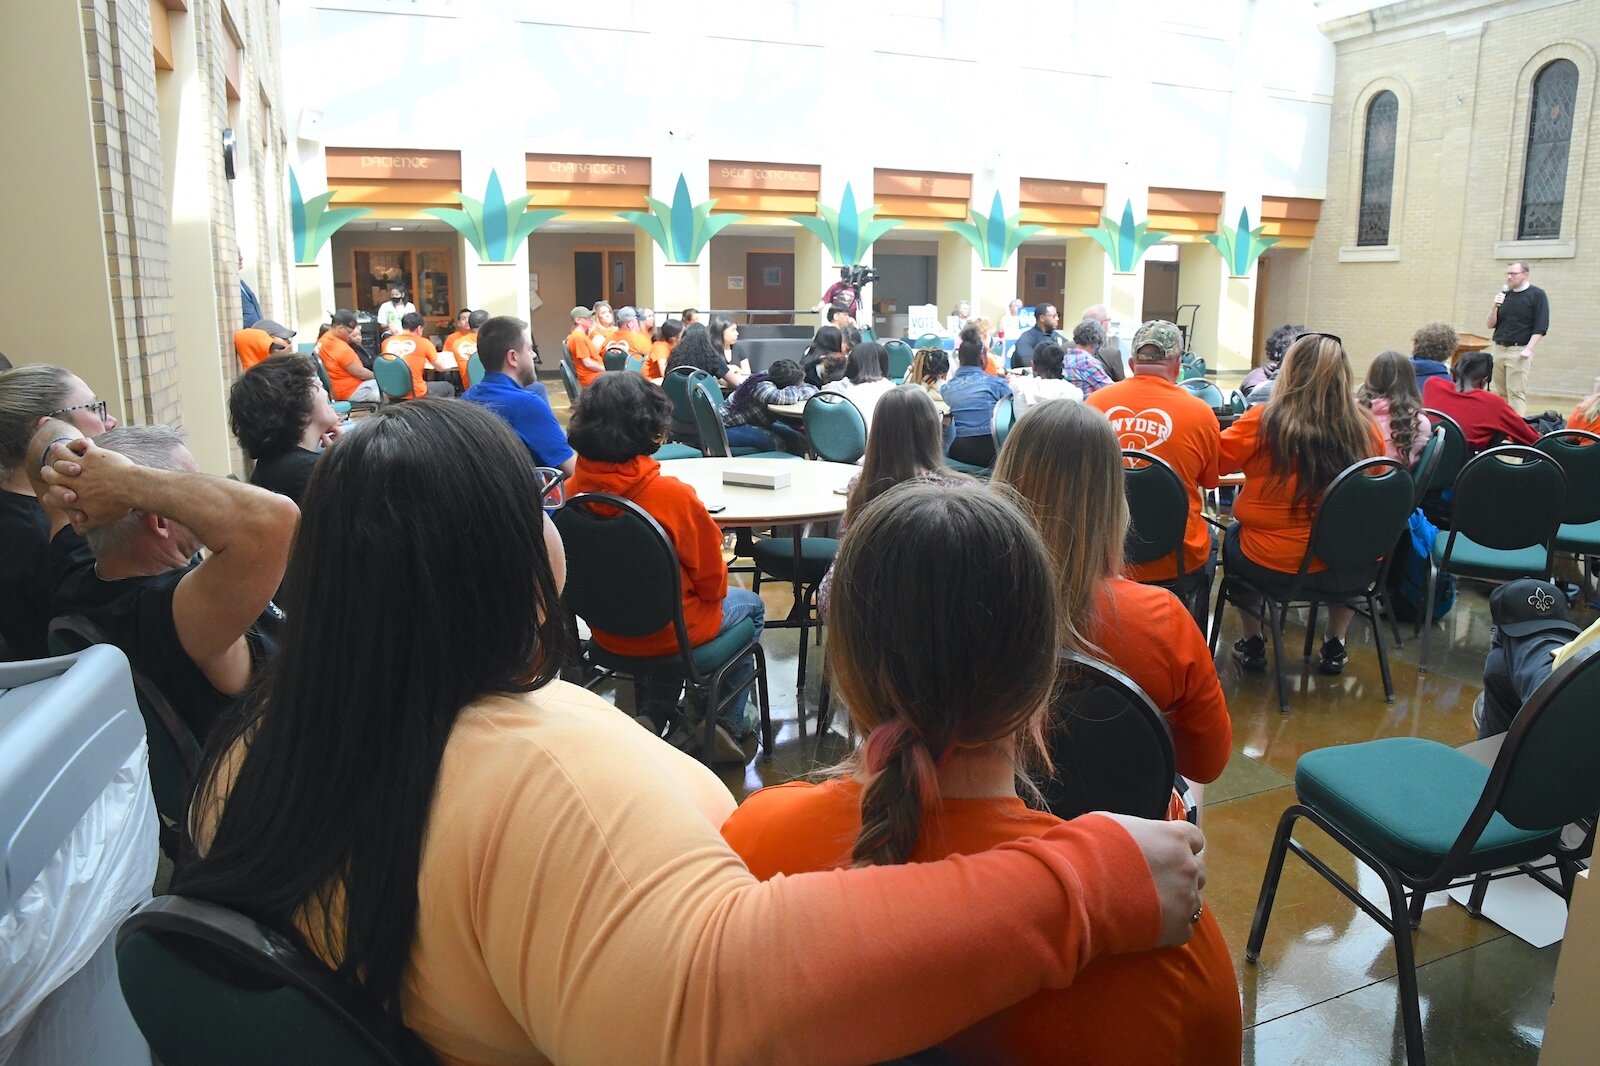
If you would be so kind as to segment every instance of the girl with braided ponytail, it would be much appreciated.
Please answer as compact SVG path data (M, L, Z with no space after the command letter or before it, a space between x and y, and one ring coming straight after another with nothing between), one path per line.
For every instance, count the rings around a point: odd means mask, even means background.
M1057 599L1049 552L1027 517L1004 495L908 481L870 502L855 519L838 558L828 634L828 658L837 687L865 741L841 775L821 783L793 782L755 792L723 825L723 835L759 879L846 867L895 865L969 854L1046 832L1061 819L1028 807L1018 793L1034 793L1022 769L1044 761L1042 735L1056 674L1058 630L1072 640L1073 627L1057 627ZM962 1062L1237 1064L1241 1051L1240 1009L1230 958L1208 907L1195 913L1194 937L1186 947L1102 958L1086 967L1069 989L1042 992L951 1037L939 1046ZM961 561L938 582L927 581L924 560L938 553Z

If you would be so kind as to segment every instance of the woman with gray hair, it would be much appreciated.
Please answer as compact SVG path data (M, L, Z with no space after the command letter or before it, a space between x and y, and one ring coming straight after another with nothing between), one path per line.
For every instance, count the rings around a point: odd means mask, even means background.
M1120 352L1117 358L1111 358L1105 353L1107 338L1105 327L1096 319L1086 318L1075 327L1072 334L1073 344L1079 349L1095 357L1113 382L1122 380L1125 376L1125 368L1121 365Z
M47 654L45 641L51 591L51 568L49 564L49 525L35 495L24 460L29 440L42 423L53 417L64 418L90 437L115 427L116 420L87 384L67 370L48 364L31 364L0 372L0 477L4 478L0 494L0 599L0 660L41 658Z

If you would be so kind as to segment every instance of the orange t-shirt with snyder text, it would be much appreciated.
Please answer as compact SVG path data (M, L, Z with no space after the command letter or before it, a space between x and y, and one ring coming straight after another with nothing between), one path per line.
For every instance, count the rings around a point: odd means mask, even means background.
M1122 448L1146 451L1170 464L1184 485L1190 503L1184 538L1184 570L1191 573L1203 565L1211 550L1210 531L1203 516L1201 489L1217 487L1221 435L1216 416L1207 403L1159 375L1134 373L1121 381L1091 392L1083 401L1108 415ZM1171 555L1129 569L1129 576L1139 581L1158 581L1177 577Z

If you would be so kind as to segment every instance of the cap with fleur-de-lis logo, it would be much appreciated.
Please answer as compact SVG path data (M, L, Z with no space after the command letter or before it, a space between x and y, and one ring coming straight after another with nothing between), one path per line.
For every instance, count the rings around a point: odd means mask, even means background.
M1558 587L1546 581L1531 578L1512 581L1500 586L1490 596L1491 617L1502 636L1519 637L1540 633L1548 633L1559 636L1574 635L1580 630L1569 618L1567 597Z

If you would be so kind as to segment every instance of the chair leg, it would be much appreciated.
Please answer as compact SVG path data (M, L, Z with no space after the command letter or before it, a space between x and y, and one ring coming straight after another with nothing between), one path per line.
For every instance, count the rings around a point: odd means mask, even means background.
M1432 604L1434 599L1438 570L1430 561L1428 578L1425 597L1419 608L1418 621L1417 625L1421 635L1418 666L1419 673L1426 673L1428 669L1428 652L1432 622Z
M1410 928L1419 928L1427 898L1427 893L1418 888L1411 896L1407 910Z
M1229 583L1225 575L1223 579L1219 584L1216 603L1212 614L1210 630L1210 651L1214 659L1217 654L1224 611L1226 605L1228 601Z
M831 726L831 684L827 669L827 661L825 655L823 662L820 681L818 714L816 729L816 735L819 741L826 736Z
M761 729L762 758L769 763L773 758L773 730L771 718L765 651L758 643L753 650L755 659L758 706ZM801 710L802 732L803 736L803 706Z
M1280 713L1287 714L1289 709L1286 680L1282 652L1283 635L1282 631L1288 607L1274 604L1269 600L1263 600L1263 613L1269 623Z
M1312 655L1313 641L1316 630L1320 605L1316 603L1312 603L1309 609L1303 648L1303 659L1309 661Z
M1371 624L1387 703L1394 703L1395 696L1387 653L1383 641L1381 624L1377 617L1376 601L1373 595L1367 595L1366 600L1369 620Z
M1392 599L1386 590L1377 594L1382 603L1389 620L1396 649L1403 648L1403 640L1400 626L1393 606Z
M1408 1066L1425 1066L1425 1056L1414 952L1409 922L1401 919L1403 914L1409 916L1409 908L1402 885L1384 875L1385 885L1389 892L1391 921L1397 968L1401 1015L1403 1024Z
M1280 880L1289 842L1295 823L1299 817L1294 807L1289 807L1281 817L1269 857L1248 938L1245 956L1247 961L1253 964L1258 962L1268 923Z
M1482 906L1490 881L1490 875L1486 873L1481 873L1474 880L1467 906L1468 913L1475 918L1482 917Z

